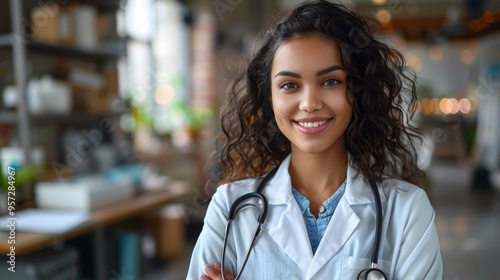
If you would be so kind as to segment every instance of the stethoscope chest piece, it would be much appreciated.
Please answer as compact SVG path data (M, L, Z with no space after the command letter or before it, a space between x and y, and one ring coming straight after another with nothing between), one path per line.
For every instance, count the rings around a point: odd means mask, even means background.
M379 269L375 268L368 268L370 269L365 269L360 272L358 276L358 280L386 280L387 278L383 272Z

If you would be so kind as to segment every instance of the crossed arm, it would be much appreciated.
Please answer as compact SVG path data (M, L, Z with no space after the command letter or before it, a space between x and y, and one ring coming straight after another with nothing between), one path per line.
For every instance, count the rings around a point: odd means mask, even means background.
M220 263L217 263L213 265L207 265L205 269L205 274L200 277L200 280L223 280L222 276L221 267ZM231 275L228 271L229 270L225 270L225 272L224 276L226 280L235 280L234 276Z

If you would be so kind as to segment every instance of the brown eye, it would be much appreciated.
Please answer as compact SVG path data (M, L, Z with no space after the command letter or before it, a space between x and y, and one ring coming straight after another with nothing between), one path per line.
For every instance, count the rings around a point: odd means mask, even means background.
M297 88L298 86L296 84L292 83L285 83L279 86L281 87L278 88L288 90Z
M324 85L329 86L333 86L341 83L341 81L336 79L328 79L324 81L323 84Z

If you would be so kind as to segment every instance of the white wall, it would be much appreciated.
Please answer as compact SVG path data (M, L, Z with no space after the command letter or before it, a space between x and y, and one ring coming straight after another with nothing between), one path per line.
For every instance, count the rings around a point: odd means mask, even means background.
M478 160L483 166L491 170L498 168L500 165L500 121L500 89L500 32L481 38L478 56L479 64L479 69L477 93L479 102L478 115L478 136L477 140L478 148Z

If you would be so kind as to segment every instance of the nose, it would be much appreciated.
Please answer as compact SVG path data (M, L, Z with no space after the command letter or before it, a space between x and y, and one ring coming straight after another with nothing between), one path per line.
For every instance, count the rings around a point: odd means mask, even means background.
M310 88L308 88L303 91L299 107L300 110L307 112L313 112L319 110L323 107L323 102L320 97L318 91Z

